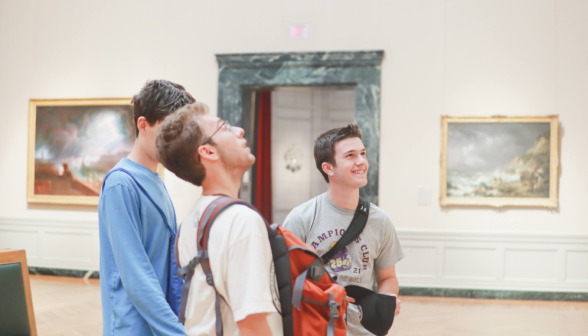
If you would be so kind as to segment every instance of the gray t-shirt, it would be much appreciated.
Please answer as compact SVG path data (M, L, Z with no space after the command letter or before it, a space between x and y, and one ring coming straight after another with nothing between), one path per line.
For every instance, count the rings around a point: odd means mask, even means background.
M405 257L395 230L389 217L384 211L371 203L367 225L360 236L355 241L339 252L327 264L328 271L337 275L337 282L343 286L354 284L371 290L374 282L373 271L383 270L393 266ZM337 206L329 199L328 194L324 193L305 203L293 209L284 221L284 227L318 251L319 255L325 254L340 239L352 220L355 210L344 209ZM373 335L361 326L359 312L356 305L350 303L347 314L348 330L347 336Z

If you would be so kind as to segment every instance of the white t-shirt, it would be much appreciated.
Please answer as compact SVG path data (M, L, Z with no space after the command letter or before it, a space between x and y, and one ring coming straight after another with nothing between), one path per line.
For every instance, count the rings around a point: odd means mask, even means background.
M260 313L270 313L267 319L273 335L283 335L282 318L278 312L279 300L276 296L277 291L273 266L272 255L265 223L258 213L243 205L233 205L224 211L217 217L210 230L208 245L209 259L216 289L225 300L221 300L221 307L224 336L235 336L240 334L237 323L250 315ZM185 328L188 336L216 335L215 322L215 290L206 281L202 266L198 265L193 276L187 302ZM207 206L220 196L202 196L188 214L182 223L178 247L179 260L182 267L186 266L197 254L196 236L199 222Z

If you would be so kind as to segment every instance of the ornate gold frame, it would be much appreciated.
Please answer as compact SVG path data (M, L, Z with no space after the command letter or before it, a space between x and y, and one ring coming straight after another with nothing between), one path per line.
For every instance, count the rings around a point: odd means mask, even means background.
M29 105L28 162L27 195L27 201L30 203L53 204L82 205L98 205L99 196L68 196L46 195L34 195L35 164L34 154L35 150L36 122L36 111L38 106L93 106L116 105L130 105L131 98L104 98L102 99L61 99L41 100L31 99ZM158 171L163 179L163 166L159 164Z
M524 117L491 116L493 117L459 117L441 116L441 151L440 164L441 168L440 183L440 206L465 206L518 207L538 207L555 208L559 207L558 198L559 160L559 124L558 115L552 116ZM486 197L447 197L447 161L448 127L448 123L535 123L538 122L550 122L550 175L549 198L544 198Z

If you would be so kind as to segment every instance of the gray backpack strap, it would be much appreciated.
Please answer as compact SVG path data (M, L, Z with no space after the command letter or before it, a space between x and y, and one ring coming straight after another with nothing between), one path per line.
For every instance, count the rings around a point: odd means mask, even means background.
M239 204L247 206L254 209L251 205L238 199L225 196L219 198L211 203L206 209L199 222L197 236L197 246L198 252L197 256L190 261L189 265L178 270L178 274L185 279L183 290L182 300L180 308L180 322L185 324L185 312L187 304L188 295L192 279L197 265L201 265L206 277L206 281L215 291L216 336L223 336L223 330L221 308L221 301L222 297L218 292L214 284L214 278L210 267L209 260L208 249L207 251L210 230L214 221L220 213L232 205Z
M201 242L206 226L211 227L207 225L210 220L212 215L223 201L229 197L222 197L212 202L207 208L206 208L202 217L199 222L197 236L197 240L198 254L186 266L179 269L177 275L184 279L184 284L182 294L182 298L180 307L179 322L183 324L185 323L185 314L190 286L196 268L199 264L203 264L203 269L207 278L207 283L214 288L214 284L208 263L208 254L207 250L202 248ZM176 241L176 250L178 247L179 238ZM216 295L218 300L219 295L215 288ZM221 326L220 335L222 335L222 321ZM217 325L217 335L219 331ZM220 301L218 305L220 309ZM207 269L210 274L207 274ZM180 233L178 232L178 238Z

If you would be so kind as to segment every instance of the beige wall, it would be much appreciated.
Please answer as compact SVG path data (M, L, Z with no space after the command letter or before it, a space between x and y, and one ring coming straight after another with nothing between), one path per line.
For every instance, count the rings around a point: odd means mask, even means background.
M0 0L0 212L0 216L64 218L96 220L95 208L33 206L26 203L28 99L36 98L131 97L147 79L164 78L183 84L198 100L206 102L215 110L217 98L217 66L214 53L271 52L383 49L386 53L382 68L382 145L380 173L380 205L390 214L398 228L421 229L588 233L588 76L588 2L582 0L552 1L544 0L348 1L144 1L33 1ZM483 209L440 209L437 200L439 179L440 117L444 115L540 115L559 114L563 130L561 149L560 209L556 211L529 209L498 211ZM168 176L167 182L181 218L198 195L199 191ZM310 24L309 39L289 40L288 29L291 23ZM417 206L416 191L419 184L431 187L433 194L432 206Z

